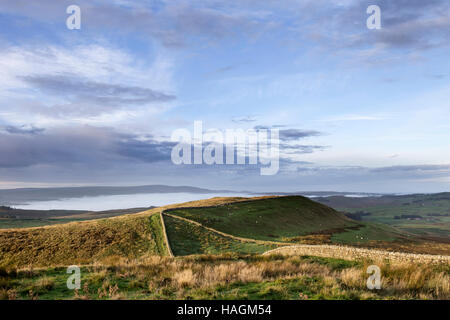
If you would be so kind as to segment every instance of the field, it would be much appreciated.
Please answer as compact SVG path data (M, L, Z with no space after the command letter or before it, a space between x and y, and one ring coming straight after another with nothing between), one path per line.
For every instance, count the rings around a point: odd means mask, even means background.
M361 221L370 222L376 222L389 225L415 235L430 239L437 239L442 242L450 242L450 193L442 193L438 194L424 194L397 196L367 197L365 198L353 198L338 196L314 199L317 201L333 208L341 212L347 213L349 217L355 218Z
M9 299L328 299L424 299L449 298L449 262L450 244L417 238L381 224L355 221L328 207L300 196L283 197L235 198L217 198L167 206L114 217L33 228L0 229L0 298ZM383 271L383 290L369 291L365 284L367 266L375 262ZM74 291L66 288L66 268L70 265L80 265L82 272L82 289ZM430 256L407 253L392 254L388 250L418 253L433 253L441 256Z
M106 218L127 214L141 212L150 209L152 208L136 208L117 210L98 211L66 210L33 210L17 209L6 206L0 206L0 229L37 227L42 226L67 223L70 222Z

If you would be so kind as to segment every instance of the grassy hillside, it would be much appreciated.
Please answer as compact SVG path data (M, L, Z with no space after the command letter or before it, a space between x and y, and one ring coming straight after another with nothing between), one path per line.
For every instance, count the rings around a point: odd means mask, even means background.
M300 196L289 196L249 202L233 203L218 207L204 208L191 208L172 211L169 213L196 221L205 226L239 237L263 240L298 242L311 238L307 235L316 235L315 239L319 241L333 241L339 243L345 243L366 242L372 240L380 240L391 241L396 239L398 235L391 229L386 230L369 224L359 223L350 219L330 208Z
M377 241L392 242L398 240L405 240L409 237L396 230L390 226L373 223L362 223L359 228L350 229L343 232L333 234L331 237L331 241L334 243L349 244L366 244L372 241Z
M0 263L4 266L12 265L19 266L33 265L38 266L63 265L92 263L107 258L111 259L116 256L133 258L148 254L163 255L167 254L163 241L159 215L145 216L132 216L76 223L71 223L62 225L28 229L19 229L0 232Z
M236 253L262 253L278 246L272 245L267 245L240 241L223 236L191 223L168 216L164 217L166 228L171 248L175 256L197 254L207 254Z

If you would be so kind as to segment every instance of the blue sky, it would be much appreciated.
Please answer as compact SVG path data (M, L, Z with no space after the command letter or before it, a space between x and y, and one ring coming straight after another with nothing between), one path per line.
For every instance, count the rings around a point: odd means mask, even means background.
M429 192L448 191L450 184L450 61L450 4L446 0L336 1L307 0L261 1L252 0L228 1L99 1L6 0L0 6L0 188L70 185L126 185L149 184L194 185L209 188L264 191L324 190L382 192ZM282 148L280 172L274 176L261 176L256 168L249 166L175 166L170 160L171 132L179 128L193 129L194 120L203 120L204 127L224 130L230 128L276 127L292 134L291 149ZM68 30L66 8L71 4L79 5L82 15L81 30ZM382 29L368 30L366 8L373 4L381 6Z

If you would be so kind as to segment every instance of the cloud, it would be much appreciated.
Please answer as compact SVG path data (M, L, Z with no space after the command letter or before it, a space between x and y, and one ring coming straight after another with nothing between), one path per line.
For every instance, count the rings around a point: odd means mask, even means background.
M295 145L287 144L281 144L279 149L282 149L283 154L289 154L287 155L298 154L305 154L312 153L316 151L321 151L326 149L330 147L326 146L314 145L305 145L293 144Z
M351 121L377 121L384 120L385 118L380 116L364 115L358 115L354 114L356 115L344 115L326 118L322 121L331 122Z
M81 164L89 167L99 167L121 163L127 163L135 161L150 163L166 160L170 160L170 151L173 144L169 142L159 142L151 137L141 137L117 132L110 128L99 128L88 126L80 127L67 127L47 130L38 134L30 134L24 135L22 131L13 130L6 134L0 134L0 154L7 155L0 158L0 167L6 168L50 165L63 167L70 164Z
M257 121L256 117L248 115L247 116L241 117L233 117L232 121L236 123L248 123Z
M399 62L416 59L426 50L448 47L450 40L450 3L445 0L422 1L418 0L411 1L407 0L392 1L388 0L351 0L343 2L328 2L318 1L314 3L309 3L307 7L311 14L309 19L299 20L296 31L311 42L317 44L323 52L333 51L333 55L345 56L349 65L359 65L364 64L369 66ZM366 21L369 16L366 11L369 5L379 5L381 9L382 26L381 30L369 30L366 26Z
M14 126L8 125L10 126L6 126L2 129L6 132L12 134L18 134L33 135L44 132L46 130L42 128L37 128L31 125L32 126L21 125L23 126Z
M82 11L82 30L91 30L95 32L113 28L117 34L131 34L140 36L145 39L157 39L166 47L176 48L185 46L191 38L200 38L210 40L221 39L230 35L252 32L259 32L261 28L260 18L264 13L254 8L247 8L230 4L225 1L215 1L211 4L195 1L165 1L146 3L139 3L128 1L102 1L80 0L76 2ZM74 2L64 0L57 3L50 0L41 0L37 3L31 3L25 0L19 0L12 2L0 2L0 12L6 13L18 16L25 16L40 22L49 23L64 21L68 18L65 9Z
M168 161L170 158L171 151L175 143L164 141L149 140L145 141L140 141L133 137L128 137L127 139L117 142L117 153L128 158L132 158L144 162L151 163L161 161Z
M274 125L270 126L262 125L253 126L255 130L271 130L271 128L278 129L279 131L279 136L281 141L289 141L296 140L304 138L317 136L321 136L323 133L313 130L305 130L292 128L290 129L283 129L279 130L280 128L284 128L287 126L283 125Z
M278 1L264 1L248 0L231 3L225 0L207 1L178 0L141 3L126 1L103 1L79 0L77 4L82 8L84 30L98 32L113 28L116 33L139 35L144 38L158 39L166 47L183 47L194 39L202 39L206 42L233 36L258 37L261 32L285 30L288 37L296 34L300 36L294 38L307 39L319 42L327 48L365 48L369 45L394 48L405 48L421 50L448 45L450 17L449 12L450 5L447 0L377 0L321 1L305 0L301 1L285 0L282 4ZM38 3L25 0L0 2L0 12L16 16L27 17L40 22L52 23L64 21L67 17L64 9L73 2L66 0L62 1L42 0ZM366 28L367 7L374 4L381 6L383 28L374 32Z
M317 131L311 130L288 129L287 129L283 130L280 130L280 140L289 141L296 140L304 138L318 136L322 135L322 133Z
M299 168L299 171L308 172L314 171L319 173L319 171L333 173L343 173L345 175L363 174L383 177L400 175L406 178L415 178L420 177L423 175L430 176L443 174L446 175L450 175L450 164L433 165L431 164L424 164L422 165L404 165L380 167L373 168L362 166L328 166L320 165L306 166Z
M236 2L223 0L205 1L180 0L139 3L128 1L103 1L79 0L77 4L81 7L83 19L82 32L87 35L95 35L112 30L117 34L145 40L150 43L155 40L167 48L183 48L190 45L208 45L229 39L245 38L247 42L264 37L276 36L280 42L301 41L305 48L314 52L320 47L327 53L331 52L335 55L344 55L351 64L378 64L393 63L406 57L411 60L423 51L448 46L450 39L450 3L446 0L432 0L428 1L414 0L364 0L332 1L304 0L268 1L247 0ZM32 3L26 0L0 2L0 12L17 17L27 17L36 22L52 24L59 23L67 18L65 8L73 2L66 0L62 1L42 0ZM382 30L368 30L366 26L367 7L374 4L379 5L382 11ZM230 66L226 65L221 71L228 71ZM57 33L65 32L62 27ZM282 32L284 36L278 36Z
M450 164L432 165L433 164L415 165L405 165L381 167L373 168L361 166L327 166L313 165L296 166L297 173L301 176L314 176L319 180L332 182L337 181L348 184L356 183L374 183L382 185L388 188L398 185L402 181L401 185L406 189L409 187L403 183L407 181L413 182L424 181L434 179L437 181L450 177ZM402 192L400 189L398 192Z
M19 118L21 122L42 123L46 126L45 120L54 118L71 120L75 118L80 120L105 115L118 118L127 116L122 112L127 110L140 111L145 115L166 110L172 106L176 98L173 93L172 76L172 63L170 58L158 55L145 61L135 57L126 51L105 44L101 45L96 43L89 45L78 45L70 48L58 45L44 45L40 47L10 47L0 51L0 86L4 89L0 93L0 108L8 111L3 115L6 120L16 123Z
M429 75L429 77L430 77L437 80L441 80L447 77L447 75L443 74L432 74L434 75Z
M106 104L114 106L125 106L137 104L145 104L157 102L161 102L174 100L176 96L146 88L107 83L96 82L81 78L75 75L40 75L38 76L27 76L21 77L24 81L33 87L46 93L67 98L71 100L97 104Z
M443 164L445 165L412 165L394 166L377 168L370 171L377 173L414 173L419 174L426 173L426 174L433 173L445 173L450 174L450 165Z

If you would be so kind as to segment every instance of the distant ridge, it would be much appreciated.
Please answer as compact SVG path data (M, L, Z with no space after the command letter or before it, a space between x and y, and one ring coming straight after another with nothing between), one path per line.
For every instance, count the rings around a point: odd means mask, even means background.
M357 196L366 197L377 197L387 195L389 194L372 193L362 192L348 192L326 191L298 191L296 192L275 192L269 193L265 192L259 193L257 194L278 195L300 195L308 197L319 197L342 196L352 196L359 197Z
M0 205L15 205L22 204L33 201L47 201L58 200L64 198L79 198L88 196L90 197L110 195L124 195L150 193L231 193L235 193L237 192L226 190L213 190L188 186L147 185L141 186L101 186L79 187L67 187L45 188L29 188L7 189L0 190Z
M404 195L357 192L316 191L277 192L259 192L243 190L238 191L228 190L217 190L197 187L187 186L151 185L143 185L141 186L93 186L71 187L28 188L4 189L0 189L0 205L8 206L21 205L36 201L50 201L68 198L94 197L98 196L161 193L169 193L218 194L216 193L229 194L268 195L277 195L282 196L299 195L311 198L343 197L368 198L374 197L377 198L382 197L389 198L387 197L399 198ZM446 193L439 193L438 195L446 195Z

